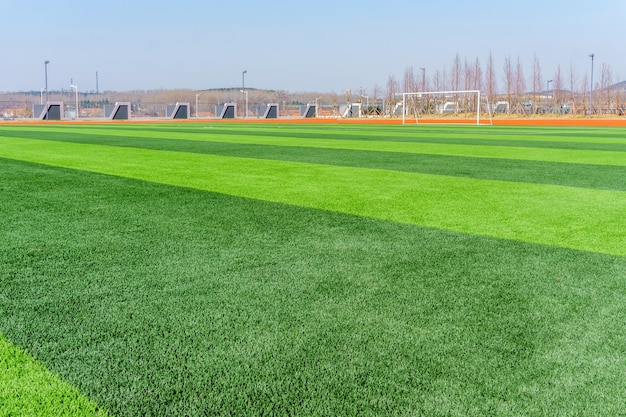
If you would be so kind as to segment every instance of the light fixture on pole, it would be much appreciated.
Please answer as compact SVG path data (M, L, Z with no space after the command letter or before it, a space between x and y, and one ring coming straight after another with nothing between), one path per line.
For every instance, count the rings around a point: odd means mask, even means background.
M77 85L70 84L72 85L69 86L75 90L75 119L78 119L79 115L78 96L78 89Z
M590 85L590 95L589 112L590 118L592 118L593 108L593 73L594 53L592 53L588 55L591 59L591 75L590 80L591 78Z
M244 104L245 108L244 113L244 117L247 117L247 106L245 103L245 96L246 98L245 91L245 74L247 73L247 69L242 72L242 91L241 89L242 95L242 104Z
M48 65L50 61L46 60L45 60L44 64L45 68L45 89L46 103L48 103L48 70L47 72Z
M198 118L198 100L202 93L196 93L196 118Z

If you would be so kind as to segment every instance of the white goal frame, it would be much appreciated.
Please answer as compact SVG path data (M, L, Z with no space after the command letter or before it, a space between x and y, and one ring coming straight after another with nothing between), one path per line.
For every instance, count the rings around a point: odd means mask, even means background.
M476 125L480 125L481 101L481 94L480 90L460 90L456 91L439 91L417 92L407 92L402 94L402 125L406 124L408 110L407 105L407 97L418 96L416 97L429 96L450 96L454 97L461 94L476 94ZM487 109L489 117L489 125L493 125L491 107L487 99ZM415 114L416 125L419 123L419 118L417 112Z

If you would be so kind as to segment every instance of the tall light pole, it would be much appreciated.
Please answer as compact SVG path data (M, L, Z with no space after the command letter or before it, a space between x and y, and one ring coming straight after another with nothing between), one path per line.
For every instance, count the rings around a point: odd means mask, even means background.
M47 70L49 62L48 60L45 60L44 64L45 68L45 89L46 103L48 103L48 72Z
M425 90L425 69L426 68L422 67L420 69L422 72L422 82L421 91L424 92ZM426 105L424 109L426 112L426 108L428 107L428 96L427 97L426 95L427 99ZM420 103L421 101L421 95L420 97Z
M550 82L551 83L554 81L552 80L547 80L546 83L546 101L545 110L547 111L551 111L551 108L549 107L548 94L550 86Z
M198 118L198 100L202 93L196 93L196 118Z
M247 119L248 114L247 110L248 106L248 92L245 90L241 90L242 94L244 95L245 111L245 116Z
M75 90L75 119L78 119L79 115L78 98L78 89L77 85L70 84L72 85L69 86Z
M242 103L245 107L244 113L244 117L247 117L247 106L245 103L245 74L247 73L247 69L242 72L242 91L241 89L242 95Z
M590 95L589 112L590 118L592 118L593 106L593 69L594 57L594 53L588 54L591 59L591 75L590 80L591 78L590 85Z

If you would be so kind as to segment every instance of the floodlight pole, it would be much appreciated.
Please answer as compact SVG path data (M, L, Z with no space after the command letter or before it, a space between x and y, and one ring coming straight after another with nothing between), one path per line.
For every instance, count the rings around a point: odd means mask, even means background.
M45 89L46 103L48 103L48 70L47 70L49 62L48 60L45 60L44 64L45 68Z
M242 95L242 104L244 104L245 108L244 113L244 117L247 117L247 104L245 98L245 74L247 73L247 69L242 72L242 91L241 89Z
M196 93L196 97L195 95L196 101L196 118L198 118L198 104L199 100L198 100L202 93Z
M591 59L591 75L590 80L591 78L590 85L590 95L589 112L590 118L592 118L593 106L593 69L594 57L594 53L588 54Z
M247 110L248 106L248 92L245 90L241 90L242 93L244 97L245 109L245 118L247 118L248 114Z
M546 83L546 100L547 100L546 105L546 109L547 111L548 101L549 85L554 81L552 80L547 80Z
M78 100L78 89L77 85L75 85L71 84L70 87L74 89L75 89L75 119L78 119L79 115Z

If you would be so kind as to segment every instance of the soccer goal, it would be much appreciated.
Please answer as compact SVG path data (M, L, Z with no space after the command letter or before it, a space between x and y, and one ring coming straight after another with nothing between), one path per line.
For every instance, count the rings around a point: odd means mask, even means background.
M465 123L474 121L479 126L481 123L481 113L488 116L488 121L482 124L493 124L491 111L488 99L481 98L480 90L465 90L461 91L447 91L413 92L403 93L402 108L402 123L406 124L408 120L415 120L415 123L435 122L440 123Z

